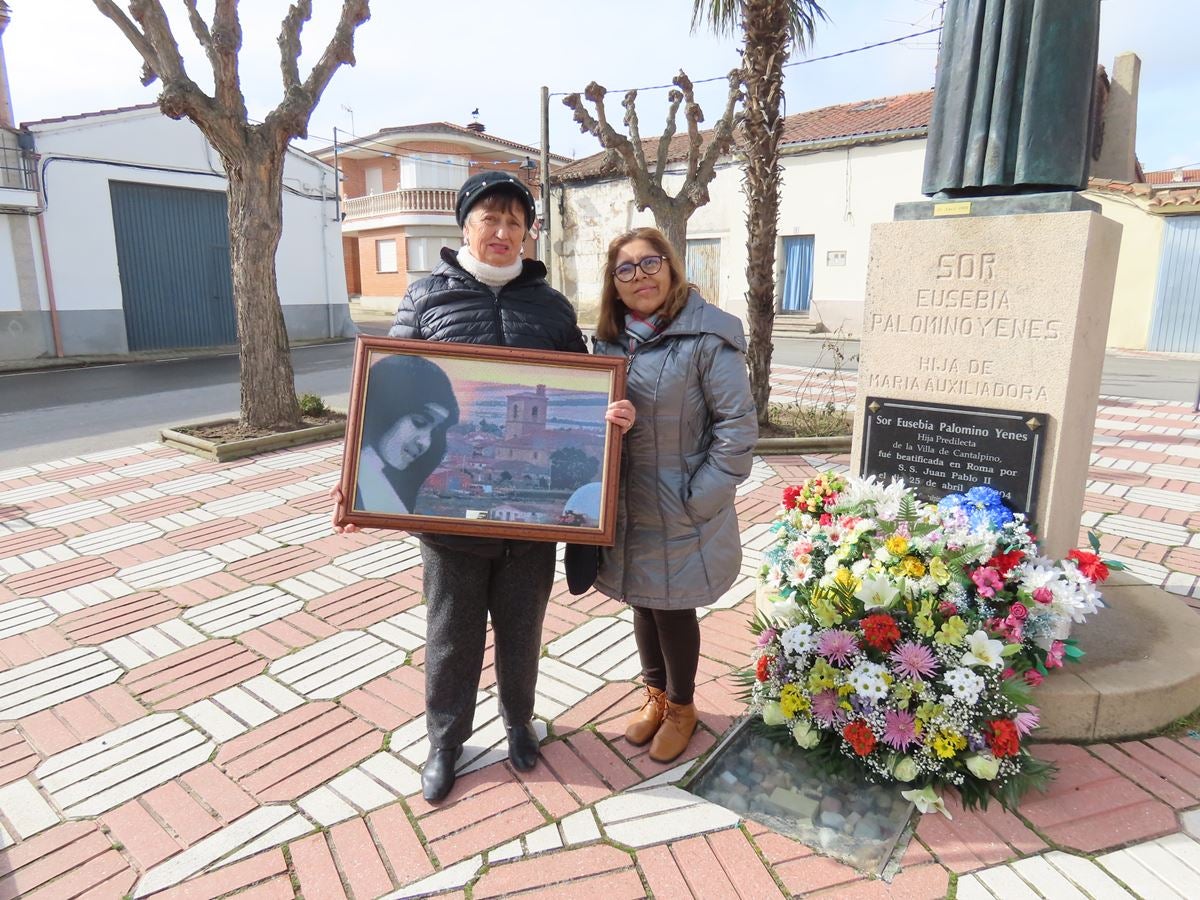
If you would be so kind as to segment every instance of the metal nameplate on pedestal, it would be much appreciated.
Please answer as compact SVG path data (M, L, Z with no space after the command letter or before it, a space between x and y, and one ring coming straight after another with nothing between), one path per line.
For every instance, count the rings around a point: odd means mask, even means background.
M860 475L903 478L921 497L934 501L950 493L963 493L974 487L987 484L1000 492L1009 508L1024 513L1030 521L1036 521L1038 486L1048 417L1040 413L949 405L920 401L867 397L865 403Z

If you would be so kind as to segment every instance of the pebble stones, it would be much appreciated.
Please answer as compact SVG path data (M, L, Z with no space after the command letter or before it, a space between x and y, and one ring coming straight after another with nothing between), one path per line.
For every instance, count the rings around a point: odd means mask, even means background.
M864 781L844 781L831 779L810 768L801 750L758 736L745 727L707 766L701 777L688 788L691 792L736 813L759 822L868 873L880 874L911 814L913 805L900 796L901 788L872 785Z

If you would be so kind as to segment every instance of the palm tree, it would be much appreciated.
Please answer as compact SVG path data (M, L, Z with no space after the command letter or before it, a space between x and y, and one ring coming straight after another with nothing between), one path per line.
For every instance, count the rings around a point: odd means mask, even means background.
M774 311L774 279L781 166L779 160L783 71L790 45L802 50L810 43L818 21L829 18L816 0L694 0L692 29L707 23L719 34L731 34L740 29L744 41L742 71L744 90L743 149L745 158L743 184L747 200L747 307L750 330L748 368L760 425L767 424Z

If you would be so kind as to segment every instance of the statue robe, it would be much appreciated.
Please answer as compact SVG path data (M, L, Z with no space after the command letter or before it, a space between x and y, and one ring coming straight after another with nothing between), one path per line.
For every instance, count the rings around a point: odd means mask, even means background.
M1098 52L1100 0L949 0L946 9L922 188L926 195L959 196L988 195L1047 190L1077 190L1086 186L1089 165L1091 109Z

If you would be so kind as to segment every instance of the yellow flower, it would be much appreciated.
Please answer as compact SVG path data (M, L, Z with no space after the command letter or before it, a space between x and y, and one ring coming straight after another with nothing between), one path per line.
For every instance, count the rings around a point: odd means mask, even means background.
M967 634L968 626L960 616L954 615L943 624L934 638L935 642L945 644L949 646L957 646L963 642Z
M920 610L914 618L914 623L919 634L924 637L929 637L933 635L936 629L932 618L933 602L932 598L927 598L921 601Z
M808 677L807 685L810 693L816 693L823 690L834 688L835 682L836 670L823 659L817 659L814 663Z
M933 719L942 713L943 709L942 705L929 702L923 702L917 709L915 715L918 722L929 721Z
M950 579L950 572L944 561L939 557L934 556L930 561L929 569L931 577L940 585L946 585Z
M841 623L843 618L834 607L834 597L831 592L817 589L813 591L809 601L809 605L812 613L822 627L828 628Z
M920 578L924 576L926 572L926 566L918 557L909 555L902 560L901 566L905 575L912 578Z
M904 555L908 548L908 539L901 535L893 535L885 540L885 547L890 554L896 557L900 557Z
M834 579L835 584L853 591L857 590L861 583L860 579L858 579L848 567L839 566L835 574Z
M943 729L933 737L930 743L939 758L948 759L967 747L967 739L960 734L950 729Z
M790 683L783 686L780 696L780 703L784 717L793 718L800 712L806 711L809 707L810 703L808 696L804 694L800 686L794 683Z

